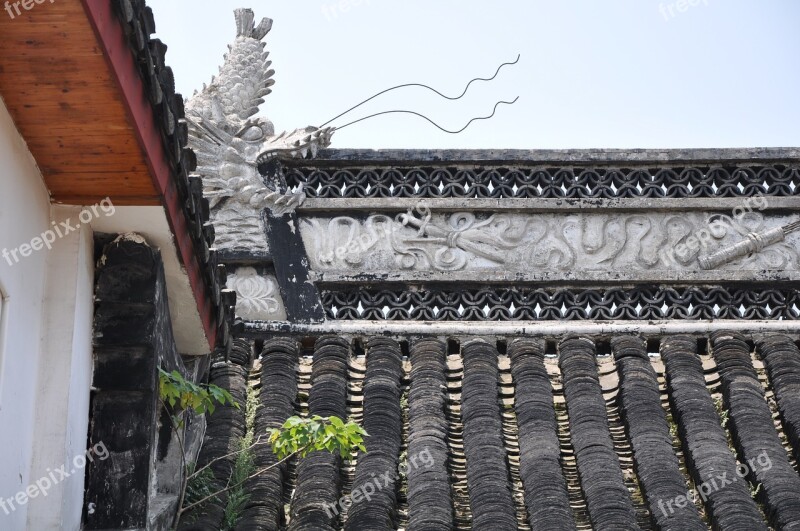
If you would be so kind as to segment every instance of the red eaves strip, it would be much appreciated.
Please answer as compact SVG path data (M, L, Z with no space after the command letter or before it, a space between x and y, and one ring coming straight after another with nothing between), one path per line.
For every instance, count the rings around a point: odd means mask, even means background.
M166 152L156 123L152 106L147 97L145 88L121 23L114 13L111 0L80 0L103 50L111 72L117 82L123 101L145 157L155 187L161 197L181 261L187 272L209 345L212 351L216 343L217 326L207 286L203 281L203 275L187 226L187 220L182 209Z

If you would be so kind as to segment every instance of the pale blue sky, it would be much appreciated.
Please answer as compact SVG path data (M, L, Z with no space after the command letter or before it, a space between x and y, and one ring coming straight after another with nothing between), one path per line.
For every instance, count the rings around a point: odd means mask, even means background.
M460 135L446 135L414 116L394 115L376 118L335 133L333 148L637 148L800 146L800 2L796 0L514 0L498 1L438 0L148 0L156 15L157 35L170 46L166 59L175 71L178 90L186 96L211 78L235 34L232 9L251 6L258 19L267 15L275 21L267 40L277 81L263 108L278 130L319 124L383 88L406 82L424 82L448 94L459 93L470 77L489 77L499 64L522 54L520 64L505 68L494 82L474 85L467 97L454 103L442 100L421 89L410 88L381 97L347 117L352 119L379 111L400 108L422 112L449 129L461 128L470 117L489 114L496 100L521 98L513 107L501 106L492 120L476 122Z

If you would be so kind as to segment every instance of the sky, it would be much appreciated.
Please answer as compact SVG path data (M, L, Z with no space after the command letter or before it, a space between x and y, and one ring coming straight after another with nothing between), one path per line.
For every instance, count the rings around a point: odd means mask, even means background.
M394 114L370 119L335 132L332 148L466 148L479 149L771 147L800 147L800 0L497 0L493 2L467 0L148 0L156 15L157 36L168 45L167 62L175 72L177 90L188 97L215 73L235 35L233 8L251 7L259 20L267 16L275 21L266 39L277 81L261 110L280 130L320 125L369 96L399 83L425 83L448 95L458 95L472 77L490 77L500 64L521 56L517 65L504 67L495 81L473 84L466 97L457 101L446 101L421 88L406 88L381 96L333 123L337 125L377 112L395 109L418 111L448 129L461 129L472 117L489 115L497 101L519 99L513 106L500 105L493 119L474 122L465 132L450 136L414 115Z

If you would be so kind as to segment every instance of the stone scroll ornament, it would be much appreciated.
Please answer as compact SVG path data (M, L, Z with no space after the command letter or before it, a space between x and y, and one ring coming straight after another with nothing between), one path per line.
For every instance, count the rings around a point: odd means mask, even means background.
M283 159L314 157L319 149L329 146L335 127L307 127L277 134L271 120L255 116L274 83L274 74L263 40L272 27L272 20L265 18L256 26L253 10L237 8L235 15L237 34L216 77L185 103L191 146L198 160L196 173L202 178L205 197L209 199L212 221L215 228L217 248L264 251L266 246L261 212L266 209L279 216L292 211L304 201L305 195L301 185L292 190L288 189L281 172L272 171L269 177L263 177L258 168Z
M746 239L740 241L735 244L718 250L708 256L699 258L699 262L702 269L707 270L715 269L734 260L747 256L754 253L759 253L767 247L784 241L786 236L796 231L800 230L800 222L793 223L760 232L751 232L746 235Z

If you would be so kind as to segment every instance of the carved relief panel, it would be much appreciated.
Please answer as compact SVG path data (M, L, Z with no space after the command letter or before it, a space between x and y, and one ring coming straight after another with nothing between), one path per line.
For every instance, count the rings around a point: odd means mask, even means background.
M748 239L748 235L766 233L797 221L797 216L771 215L753 209L741 214L702 212L655 212L552 214L434 213L410 213L397 216L374 214L361 219L347 216L306 218L301 221L301 230L312 268L319 271L467 271L496 270L514 272L549 271L598 271L697 270L710 268L704 258ZM737 270L798 270L800 234L791 233L764 245L760 251L729 258L717 268Z

